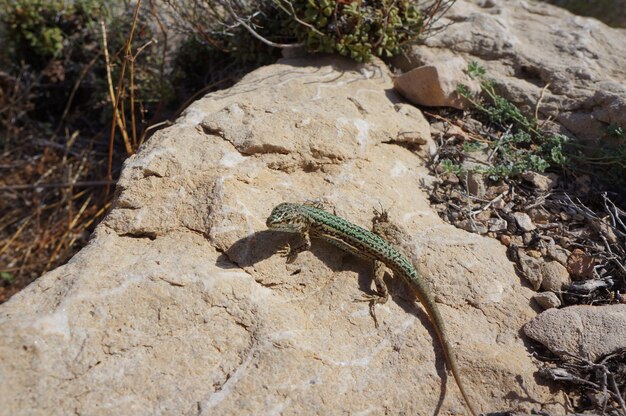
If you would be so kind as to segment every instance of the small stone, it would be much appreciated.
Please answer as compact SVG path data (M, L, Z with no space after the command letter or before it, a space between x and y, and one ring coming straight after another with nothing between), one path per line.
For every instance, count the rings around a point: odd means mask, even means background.
M511 243L511 238L510 236L506 234L502 234L500 237L500 242L504 245L508 247Z
M460 221L455 224L457 227L470 232L480 234L482 235L487 233L488 231L487 227L483 224L475 221L473 222L467 219L465 219Z
M544 292L538 293L532 296L532 299L536 301L542 309L547 310L545 309L557 308L561 306L561 302L557 295L553 292L547 291L549 292Z
M603 234L610 244L618 244L619 240L615 232L613 227L609 226L605 221L595 220L594 219L594 223L600 231Z
M545 210L541 208L533 208L528 211L529 216L534 223L542 223L544 224L548 222L551 217L549 213Z
M525 180L529 182L538 190L543 192L548 191L553 188L556 184L556 180L554 176L552 177L545 175L540 174L536 172L525 172L520 176Z
M448 137L460 137L466 140L468 139L467 134L463 129L456 125L452 124L450 124L444 134Z
M474 132L478 132L484 130L484 125L479 121L473 118L467 118L460 120L460 126L466 131Z
M483 175L478 173L472 172L468 172L467 177L467 183L468 191L472 196L483 197L486 192L486 188L485 179Z
M394 79L394 88L409 101L415 104L433 107L445 106L460 109L467 108L470 104L457 93L457 85L464 84L474 93L480 93L480 85L477 80L472 79L465 73L468 63L460 56L418 67L402 74Z
M509 185L505 183L500 183L490 187L490 193L494 195L494 196L507 192L509 189Z
M430 124L430 131L432 136L437 136L441 134L442 136L445 131L446 130L445 125L443 122L435 122Z
M533 234L529 232L525 232L522 236L523 242L526 246L530 245L533 240Z
M526 254L530 256L531 257L536 258L538 259L542 257L541 254L541 252L537 250L533 250L529 249L530 250L526 250Z
M592 277L595 264L595 259L591 256L586 254L580 249L574 249L568 258L567 263L567 270L573 277L583 279Z
M526 254L523 250L519 249L518 254L520 265L524 277L528 280L532 287L535 291L539 289L541 285L542 279L541 261Z
M498 199L492 203L492 207L495 209L502 209L505 207L506 203L503 199Z
M487 220L487 224L489 231L494 232L495 232L508 229L507 228L507 221L501 218L491 218Z
M485 210L475 215L475 217L474 218L479 221L482 222L488 222L491 218L491 213L489 210Z
M526 232L535 230L537 228L536 227L529 216L525 213L519 212L514 212L512 215L516 221L516 222L520 229Z
M549 257L559 262L561 265L566 266L570 252L566 249L565 249L558 245L554 244L549 244L547 248L547 253Z
M560 292L563 288L563 287L571 282L569 274L566 268L557 261L548 261L542 265L542 281L541 286L545 291Z

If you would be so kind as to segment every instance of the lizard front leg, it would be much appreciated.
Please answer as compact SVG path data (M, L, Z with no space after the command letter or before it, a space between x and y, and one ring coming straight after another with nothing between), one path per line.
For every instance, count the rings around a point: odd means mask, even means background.
M373 263L373 267L374 275L373 280L376 287L376 296L370 296L372 303L372 309L377 304L383 304L387 302L389 297L389 292L386 283L384 282L384 278L386 267L383 262L376 260ZM390 233L388 232L394 225L389 221L387 212L384 209L380 212L375 209L374 212L374 217L372 221L372 231L381 237L387 239Z
M298 254L311 248L311 241L309 231L308 229L303 229L299 234L301 235L302 243L294 247L287 243L283 248L278 250L277 253L283 257L287 258L286 262L291 263L296 260Z
M375 259L373 262L373 281L377 291L373 294L365 294L360 300L370 302L370 314L375 322L375 327L379 326L375 310L375 306L378 304L383 304L387 302L389 298L389 291L387 285L384 280L384 276L386 271L386 267L384 263ZM374 214L372 231L376 234L386 239L388 229L393 225L389 222L387 213L384 209L381 213L374 209Z

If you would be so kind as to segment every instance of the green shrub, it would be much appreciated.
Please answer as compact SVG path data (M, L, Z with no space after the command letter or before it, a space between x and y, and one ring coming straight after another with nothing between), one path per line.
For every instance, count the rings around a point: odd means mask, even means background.
M487 77L485 69L472 61L468 66L468 73L471 77L480 81L482 95L473 95L465 85L457 86L457 92L471 103L474 108L484 115L491 124L497 126L501 132L496 141L492 136L488 145L494 152L493 165L485 168L474 168L477 172L486 174L493 179L512 177L526 171L544 172L547 168L563 168L566 172L589 175L610 188L621 188L626 180L626 144L624 140L624 129L616 125L607 125L607 136L616 140L612 142L608 140L592 146L583 144L566 136L547 131L541 128L537 119L525 116L518 107L496 93L493 81ZM464 144L464 147L472 147L472 144ZM447 172L451 169L448 161Z
M330 0L315 1L309 0L301 0L293 3L297 14L301 9L303 21L312 26L299 25L298 37L305 42L309 51L322 52L338 52L359 62L369 60L372 56L389 57L400 53L400 47L405 43L416 40L422 27L422 18L416 6L416 2L408 1L386 1L350 2Z
M78 33L82 33L83 28L91 22L95 21L102 12L102 1L94 0L75 0L70 2L61 0L0 0L0 5L3 10L0 17L5 28L5 41L10 47L9 55L17 62L24 62L36 69L42 69L53 56L59 56L67 42Z
M399 54L403 44L417 40L423 25L423 20L415 1L387 1L383 0L363 2L359 1L350 2L331 0L298 0L293 2L292 16L288 16L296 32L297 39L304 42L308 50L314 52L336 52L360 62L369 60L372 56L389 57ZM306 24L302 24L293 18L294 16Z
M386 58L400 53L402 46L417 40L423 28L423 18L417 6L418 1L400 0L349 1L343 0L265 0L247 3L229 3L229 7L215 8L215 2L198 2L194 0L164 0L179 16L186 31L195 33L196 37L213 48L231 53L241 62L268 62L264 57L275 57L279 49L269 50L257 37L251 34L251 29L266 40L266 44L302 45L310 52L338 53L360 62L367 61L373 56Z
M487 143L493 154L493 163L490 167L473 168L476 172L486 174L490 179L497 180L503 178L513 177L527 171L543 172L550 167L562 167L568 160L564 152L564 146L569 140L567 136L546 132L538 127L538 120L526 117L518 107L496 93L493 81L487 78L485 69L474 61L468 65L468 73L471 77L480 81L482 96L472 94L466 86L460 84L457 88L457 92L471 103L474 108L487 117L488 121L498 127L502 131L497 140L493 138ZM464 148L473 148L472 142L464 144Z
M124 48L132 23L132 4L125 0L0 0L1 10L0 19L4 28L0 41L6 48L0 55L0 62L19 87L15 90L24 91L23 97L12 97L13 108L28 102L26 111L17 111L20 116L14 119L13 124L18 128L35 124L39 127L44 127L43 134L52 135L66 127L89 134L110 125L112 110L103 45L102 23L106 29L110 67L114 88L117 84L124 57ZM171 86L164 81L163 55L159 45L151 40L159 36L151 15L143 12L139 17L131 50L131 54L137 54L133 60L133 91L135 103L142 112L136 111L139 120L143 116L150 117L167 95L171 93ZM6 143L10 141L17 134L7 135ZM139 55L136 51L145 45ZM125 85L129 84L127 71ZM131 119L126 107L126 116Z

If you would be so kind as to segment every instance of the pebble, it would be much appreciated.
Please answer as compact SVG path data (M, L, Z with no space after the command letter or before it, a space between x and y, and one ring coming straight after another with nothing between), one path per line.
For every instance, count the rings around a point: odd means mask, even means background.
M490 232L495 232L507 229L507 225L508 225L506 220L499 218L491 218L487 220L487 224Z
M536 227L529 216L525 213L519 212L514 212L512 215L520 229L526 232L535 230L537 228Z
M521 175L524 180L529 182L538 190L543 192L548 191L553 188L556 184L555 176L551 177L535 172L525 172Z
M548 244L547 251L548 256L553 259L559 262L561 265L566 266L570 253L568 250L561 247L553 243L552 244Z
M549 292L543 292L533 295L532 299L534 299L539 305L544 310L553 308L557 308L561 306L561 302L557 295L553 292L547 291Z
M532 287L535 291L539 289L541 285L543 275L542 274L541 261L528 255L521 249L519 249L518 252L520 266L522 270L523 276L528 280Z
M528 211L529 216L534 223L547 223L550 218L551 218L549 213L543 209L539 208L533 208Z
M560 292L564 286L569 284L571 281L569 274L566 268L557 261L547 261L542 266L542 281L541 286L545 291Z
M486 192L486 185L484 176L481 174L473 172L469 172L467 175L467 183L468 191L471 195L479 197L483 197Z

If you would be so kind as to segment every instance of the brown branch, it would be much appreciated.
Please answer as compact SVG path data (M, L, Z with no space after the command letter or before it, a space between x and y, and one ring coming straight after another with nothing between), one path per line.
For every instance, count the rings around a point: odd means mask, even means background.
M281 44L273 42L265 38L259 34L250 26L233 11L230 1L225 2L227 10L232 17L240 24L246 29L256 38L262 42L270 46L283 49L293 49L302 47L306 44L303 42L295 44Z

